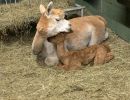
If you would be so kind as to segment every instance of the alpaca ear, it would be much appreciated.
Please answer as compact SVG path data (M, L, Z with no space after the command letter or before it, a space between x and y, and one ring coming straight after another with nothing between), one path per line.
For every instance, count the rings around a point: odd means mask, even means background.
M50 2L49 3L47 7L47 10L48 14L49 14L53 6L53 2L52 1Z
M44 6L45 5L40 4L39 10L40 8L40 12L43 16L45 14L46 10Z

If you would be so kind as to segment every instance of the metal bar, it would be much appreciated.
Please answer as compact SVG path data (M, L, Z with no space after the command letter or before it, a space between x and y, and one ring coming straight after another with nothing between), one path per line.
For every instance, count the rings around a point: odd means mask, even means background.
M73 7L71 8L65 9L66 13L68 11L80 10L86 8L84 7Z
M15 4L18 2L15 0Z
M81 16L84 16L84 9L81 9Z
M103 1L101 0L100 4L101 2L100 7L101 5L100 9L100 13L102 16L103 12Z
M8 4L7 1L8 0L5 0L6 6Z

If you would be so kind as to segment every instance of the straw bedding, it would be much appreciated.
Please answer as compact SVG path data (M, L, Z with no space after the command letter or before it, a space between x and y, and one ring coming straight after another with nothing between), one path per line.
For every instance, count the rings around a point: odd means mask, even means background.
M9 38L7 37L11 35L15 36L20 37L25 35L26 36L30 35L32 28L32 26L36 26L36 24L39 18L40 14L39 10L39 6L41 3L45 5L47 5L50 0L31 0L31 2L29 5L29 0L22 0L22 1L16 4L0 5L0 34L1 40L5 40ZM54 7L66 8L74 5L74 0L53 0L54 4ZM26 34L25 32L26 30Z
M121 39L112 32L110 30L110 37L108 41L107 41L109 44L115 57L112 61L108 63L101 66L91 66L89 65L85 66L84 65L82 70L70 71L67 72L62 70L59 70L54 67L50 67L41 65L41 66L37 64L33 55L32 56L31 45L32 39L23 42L19 41L12 41L11 43L7 43L5 44L1 43L0 52L0 99L3 100L129 100L130 94L130 44L127 43Z
M26 41L18 40L15 38L11 41L4 42L0 41L0 100L129 100L130 94L130 44L121 39L113 32L109 29L110 36L107 42L110 46L115 57L112 61L106 64L99 66L93 66L89 65L83 66L83 70L69 71L68 72L61 70L59 70L54 67L50 67L37 64L33 55L31 49L32 38L28 38ZM18 35L24 33L28 33L30 27L26 29L28 31L22 30L24 32L19 33L19 29L18 31L17 28L21 28L26 27L26 20L29 24L33 20L37 20L39 15L39 11L37 7L32 10L27 7L23 7L21 11L21 7L17 6L20 9L15 9L16 6L13 8L19 12L15 12L9 10L9 4L7 7L1 6L1 9L3 9L3 16L1 13L0 18L2 23L0 28L2 35L11 34L14 32L16 32L12 34ZM5 15L9 16L4 19L4 18ZM8 27L10 30L6 33ZM20 17L19 21L17 16L21 16ZM17 27L16 25L12 23L17 23ZM25 25L21 25L22 22ZM12 29L17 29L15 31ZM13 18L15 19L8 19ZM34 34L35 32L31 33Z

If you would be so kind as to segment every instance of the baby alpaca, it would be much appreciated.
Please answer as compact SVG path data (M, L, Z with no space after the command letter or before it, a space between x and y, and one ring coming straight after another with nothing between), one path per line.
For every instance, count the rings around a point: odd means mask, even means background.
M53 42L55 46L56 44L57 50L57 54L60 60L63 65L62 68L66 70L75 69L79 69L81 66L81 64L85 64L83 65L90 63L90 62L94 62L95 65L99 64L103 64L109 62L114 56L112 54L108 45L103 44L90 46L91 47L87 47L84 49L82 49L78 51L66 51L64 47L65 34L63 33L61 33L56 36L48 38L48 41L52 42L52 44Z

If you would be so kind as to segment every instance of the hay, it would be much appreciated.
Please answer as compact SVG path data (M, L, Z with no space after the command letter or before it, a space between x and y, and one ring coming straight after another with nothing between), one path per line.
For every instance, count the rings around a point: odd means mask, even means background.
M106 64L99 66L89 66L91 65L84 66L83 70L70 71L68 72L61 70L59 70L53 67L43 66L39 66L36 62L32 54L31 48L32 38L30 38L26 41L15 41L17 40L9 41L6 45L0 40L0 100L129 100L130 96L130 44L121 39L110 30L109 29L110 37L108 41L107 41L110 46L115 57L112 61ZM3 6L2 10L4 14L2 15L9 15L7 16L15 19L5 20L7 21L0 20L5 28L5 33L3 28L1 33L5 35L8 34L12 34L10 32L6 33L6 29L8 28L14 32L14 29L10 27L15 27L13 22L18 23L16 27L22 28L29 24L24 25L20 25L21 22L25 23L25 18L28 22L32 21L30 19L34 20L33 21L38 19L39 14L38 5L35 9L35 11L31 8L30 10L27 5L27 7L23 7L23 11L20 10L22 7L17 5L13 8L21 13L12 12L9 10L10 6L9 4L7 7ZM19 30L15 30L17 35L24 33L25 31L19 33ZM0 19L7 19L0 14ZM15 13L18 15L14 18ZM24 15L26 12L26 18ZM26 5L25 1L23 4ZM18 16L22 16L18 18ZM30 30L26 29L30 32Z
M88 65L83 68L83 70L72 71L66 72L62 70L55 69L54 67L41 66L37 65L37 64L32 54L31 47L32 39L27 41L27 42L22 43L18 41L6 44L1 43L0 52L0 100L129 100L130 94L130 44L127 43L112 32L110 30L110 37L108 41L107 42L109 43L113 53L115 57L112 61L104 65L98 66L92 66Z
M0 35L1 39L5 39L9 36L7 35L22 36L26 34L27 34L27 35L31 33L32 26L29 24L34 24L34 26L35 26L38 20L40 15L39 10L39 6L41 2L41 0L30 0L32 1L31 5L29 5L29 1L28 0L24 0L16 4L0 5ZM70 0L53 0L54 2L54 6L57 7L66 8L72 6L74 4L74 0L71 0L71 3ZM43 4L46 5L47 5L50 0L42 0Z

